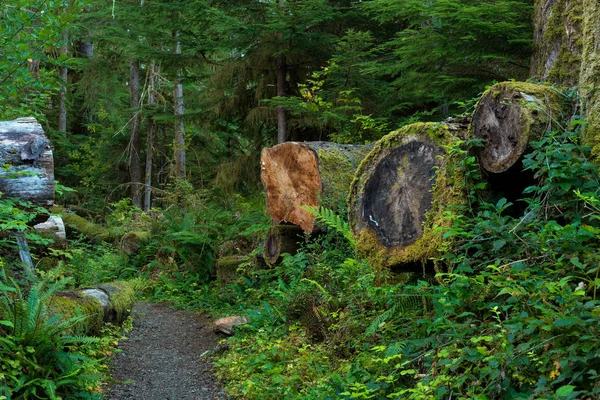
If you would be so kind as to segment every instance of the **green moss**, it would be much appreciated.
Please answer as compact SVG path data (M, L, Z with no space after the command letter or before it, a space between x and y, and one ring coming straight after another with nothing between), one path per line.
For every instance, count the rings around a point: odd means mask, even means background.
M489 88L482 96L475 108L477 110L481 101L491 97L497 102L505 101L509 104L513 102L518 98L520 102L520 118L521 134L517 137L519 141L516 147L521 151L514 151L512 157L508 157L502 162L488 166L492 172L503 172L517 162L527 147L530 141L538 139L555 121L564 120L564 114L571 108L567 97L556 87L548 86L525 82L515 82L511 81L496 84ZM474 138L474 126L472 123L469 128L468 137ZM522 94L535 98L537 101L527 101L522 98Z
M120 323L128 316L135 300L135 292L131 285L123 281L118 281L112 283L99 285L97 288L103 290L108 294L111 311L110 322Z
M217 278L221 283L225 284L229 283L234 280L238 273L238 269L242 263L246 262L246 257L242 256L228 256L219 258L217 262Z
M451 226L452 221L443 213L453 204L459 204L465 200L464 189L456 172L450 174L450 166L456 162L444 156L438 171L436 181L433 187L433 201L430 209L427 213L422 236L410 245L391 248L384 247L380 242L375 231L356 219L362 206L358 200L362 199L366 183L374 170L381 156L386 153L381 150L394 148L413 138L427 136L442 147L454 143L458 138L451 133L446 124L434 123L414 123L394 131L382 138L364 160L357 171L351 187L348 203L351 227L355 234L358 250L369 259L374 266L379 268L405 264L424 263L428 260L439 255L438 251L443 245L443 228Z
M586 119L586 124L583 131L583 142L592 147L594 158L597 163L600 163L600 4L595 0L584 0L584 30L583 61L579 79L579 87L582 99L583 109Z
M134 254L138 251L141 244L148 239L150 233L141 231L132 231L134 232L129 232L124 235L121 239L120 244L120 248L125 254L130 255Z
M62 207L58 206L54 206L51 210L52 213L61 215L61 216L66 227L81 233L91 239L115 242L120 238L119 232L111 230L95 224L73 213L68 212Z
M78 315L82 315L86 317L83 321L76 324L73 329L75 333L82 331L89 335L94 335L99 333L103 323L104 312L101 303L94 298L74 291L59 292L53 296L48 307L48 312L52 315L60 316L60 319L64 321Z
M541 80L570 87L577 86L577 78L582 62L582 51L583 35L582 24L584 12L583 0L557 0L549 9L547 6L548 0L536 0L534 20L537 32L541 31L543 35L536 35L533 66L531 75Z
M354 176L355 171L364 157L370 150L370 146L352 146L352 150L348 151L348 146L345 148L337 148L333 147L321 148L317 151L320 177L322 183L323 191L320 196L320 200L319 205L333 210L339 210L344 208L349 188Z

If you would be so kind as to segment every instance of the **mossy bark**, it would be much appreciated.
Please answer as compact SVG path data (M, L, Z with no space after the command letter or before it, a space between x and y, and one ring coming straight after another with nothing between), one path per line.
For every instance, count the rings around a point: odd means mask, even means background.
M443 212L464 200L464 188L457 171L451 171L454 160L449 160L443 146L453 144L457 139L466 136L467 124L417 123L406 126L383 137L364 160L358 170L352 184L348 202L349 221L359 249L376 267L393 267L397 271L414 269L427 263L430 258L435 256L442 243L443 229L452 223Z
M246 257L242 256L226 256L218 259L216 268L217 278L218 281L223 284L227 284L233 281L238 275L238 269L242 263L246 262Z
M121 233L101 226L93 223L73 213L66 211L63 207L57 206L51 207L51 213L58 214L61 216L67 230L67 235L69 235L69 231L74 231L82 234L92 240L100 241L100 240L109 242L118 243L119 239L121 239Z
M278 264L281 260L281 255L285 253L294 255L300 247L300 244L303 240L303 231L299 226L293 225L273 225L266 234L263 255L264 261L268 267L272 267Z
M584 5L583 18L584 43L583 48L583 59L582 66L579 78L579 86L583 107L583 113L586 118L586 124L583 131L583 138L585 144L592 146L596 161L600 161L600 3L596 0L583 0Z
M312 232L315 228L313 216L301 206L322 207L334 209L343 208L354 172L364 157L370 150L371 146L365 145L346 145L324 142L287 142L270 148L264 148L261 154L261 177L266 193L267 209L275 224L287 222L300 226L305 232Z
M121 323L128 315L133 305L135 296L133 288L127 282L115 282L113 283L99 285L94 288L61 292L54 295L50 301L48 308L49 315L59 315L61 319L66 320L78 315L85 316L84 320L74 327L75 332L80 330L89 335L95 335L99 333L104 322ZM94 294L94 292L100 293L100 295Z
M562 94L552 87L520 82L505 82L494 85L485 92L476 106L469 132L471 137L485 140L484 147L477 150L478 159L482 167L486 170L493 173L503 173L518 163L527 150L530 142L541 137L545 131L552 128L555 121L562 120L564 115L570 111L570 104Z
M578 76L582 60L583 31L582 26L583 14L583 2L589 0L536 0L534 7L534 49L530 74L533 79L566 87L573 87L578 85Z
M127 233L121 238L119 248L120 246L121 251L128 255L132 255L138 252L139 249L142 245L149 237L149 233L141 231L133 231Z

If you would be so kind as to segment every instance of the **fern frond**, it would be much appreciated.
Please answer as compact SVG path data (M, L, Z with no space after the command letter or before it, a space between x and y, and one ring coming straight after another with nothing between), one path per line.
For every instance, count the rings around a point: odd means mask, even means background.
M315 208L315 207L305 205L300 207L313 215L317 221L324 223L327 226L333 229L345 237L353 248L356 248L356 243L352 233L351 228L348 222L337 214L332 210L324 207Z

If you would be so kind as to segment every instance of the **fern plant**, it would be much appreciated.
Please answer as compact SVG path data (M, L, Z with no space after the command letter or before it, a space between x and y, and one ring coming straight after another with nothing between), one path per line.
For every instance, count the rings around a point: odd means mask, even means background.
M315 207L305 205L305 206L300 207L312 214L316 219L318 221L333 229L344 236L348 241L354 250L356 247L356 243L352 233L351 228L348 222L337 214L332 210L324 207L315 208Z
M96 342L101 339L91 337L72 335L74 327L86 317L80 316L62 319L60 315L52 316L48 313L47 304L55 293L65 287L66 280L51 283L43 280L34 281L29 288L20 287L14 279L8 277L3 269L0 269L0 317L2 328L0 334L0 387L5 388L3 394L0 390L0 398L36 398L62 399L64 395L74 399L91 397L84 388L99 378L87 373L93 369L94 360L69 351L72 346Z

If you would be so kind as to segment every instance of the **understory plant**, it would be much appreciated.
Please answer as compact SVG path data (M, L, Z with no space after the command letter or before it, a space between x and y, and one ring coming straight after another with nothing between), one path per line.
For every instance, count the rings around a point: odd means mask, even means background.
M229 303L228 310L250 315L252 322L228 340L229 351L217 361L218 371L227 382L230 393L243 398L277 398L284 390L286 398L347 399L450 399L555 399L596 398L600 396L600 321L599 280L600 199L597 166L589 161L589 149L579 144L579 120L564 121L562 129L551 131L531 144L533 150L523 159L523 168L531 178L520 199L499 198L491 193L471 151L478 141L459 142L451 151L462 155L455 171L469 189L466 203L446 211L453 224L442 233L452 243L437 262L446 266L436 277L419 274L396 274L372 268L368 262L359 258L344 237L344 224L329 211L313 210L321 223L332 227L331 232L314 241L309 240L303 249L272 270L257 270L218 290L203 289L202 296L212 295L213 309L218 313Z

